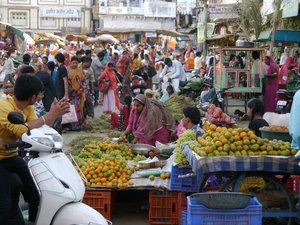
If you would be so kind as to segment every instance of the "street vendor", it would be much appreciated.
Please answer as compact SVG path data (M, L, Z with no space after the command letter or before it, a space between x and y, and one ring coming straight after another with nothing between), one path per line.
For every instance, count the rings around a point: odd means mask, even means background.
M183 116L182 123L185 129L189 129L193 131L196 135L196 138L202 137L205 133L201 126L201 117L199 109L196 107L185 107L187 108L183 109ZM171 148L169 149L154 149L150 151L152 151L156 154L171 155L173 154L173 150L175 150Z
M143 144L147 144L155 146L155 142L158 141L162 143L168 143L169 139L169 133L175 131L175 125L174 120L171 114L167 108L163 104L157 100L148 98L144 95L140 94L134 98L134 106L131 110L130 114L129 123L126 130L122 136L127 135L133 132L135 138L133 142Z

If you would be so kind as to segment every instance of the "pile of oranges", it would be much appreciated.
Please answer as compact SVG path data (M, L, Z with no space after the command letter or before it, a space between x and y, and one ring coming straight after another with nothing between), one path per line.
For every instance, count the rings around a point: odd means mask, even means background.
M134 170L129 167L126 160L133 160L136 156L128 146L121 144L115 143L109 140L97 143L92 143L84 147L80 154L74 157L77 164L76 168L81 176L87 181L85 186L98 186L113 187L124 188L129 185L133 185L133 182L129 181Z
M297 151L295 149L291 149L291 143L287 142L277 142L271 141L257 137L254 132L249 130L249 128L229 128L217 126L213 124L206 128L206 133L200 138L196 141L190 144L189 147L195 152L202 157L219 156L241 156L268 155L277 155L284 156L295 155Z
M107 161L105 158L99 159L90 159L83 163L82 163L80 168L84 176L88 182L87 181L86 186L97 186L116 187L121 188L126 187L130 183L126 183L131 179L132 171L125 161L121 162L111 156Z

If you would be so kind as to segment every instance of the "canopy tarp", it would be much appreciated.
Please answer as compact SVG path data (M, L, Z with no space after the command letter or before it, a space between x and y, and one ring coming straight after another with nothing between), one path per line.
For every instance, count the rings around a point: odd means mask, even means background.
M109 34L103 34L101 35L100 35L96 37L92 38L88 38L86 42L89 43L93 43L97 42L100 43L98 42L102 43L105 42L112 43L116 44L120 42L116 39L116 38Z
M78 41L83 42L87 41L87 39L88 37L84 35L77 35L71 34L67 34L66 36L66 40L71 41Z
M65 41L65 39L57 35L50 33L35 33L34 36L34 40L44 39L48 38L49 39L59 40L63 42Z
M167 36L176 37L188 37L188 35L180 33L176 31L172 30L160 29L161 30L156 30L157 34L162 34Z
M3 22L0 21L0 24L4 25L8 27L18 36L24 41L28 44L33 44L35 43L33 39L27 34L21 30L15 27L10 24Z
M277 30L275 34L275 42L288 42L293 43L300 42L300 31L282 30ZM272 30L268 30L266 31L262 31L259 36L257 40L255 40L256 42L261 41L270 41L272 37Z

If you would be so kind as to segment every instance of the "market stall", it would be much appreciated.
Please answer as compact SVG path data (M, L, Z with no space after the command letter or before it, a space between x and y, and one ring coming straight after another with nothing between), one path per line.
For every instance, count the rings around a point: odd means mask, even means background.
M87 38L87 41L86 39L85 43L90 44L94 43L105 44L103 43L118 44L119 42L120 41L116 39L116 38L109 34L103 34L96 37L92 38Z
M7 23L1 22L0 20L0 41L1 41L0 45L0 49L12 52L12 54L16 50L22 53L28 49L28 45L34 45L35 43L33 39L26 33L19 29Z
M59 36L49 33L35 33L34 35L34 39L37 45L38 44L42 44L46 45L53 44L57 43L60 47L65 47L65 39Z
M255 195L263 207L262 218L275 218L279 221L283 220L285 224L292 224L295 217L298 217L298 213L294 198L292 194L299 192L299 177L300 173L299 160L295 158L296 150L290 148L290 142L285 142L274 140L263 139L258 137L247 128L243 129L229 129L212 125L204 136L193 142L187 142L183 144L182 152L188 162L192 167L193 172L197 175L197 180L199 183L199 192L203 192L209 190L211 181L215 179L217 184L215 189L224 192L241 192Z
M213 49L215 59L218 59L218 61L214 60L214 65L213 69L214 73L214 87L219 90L223 88L227 88L232 87L225 92L236 93L262 93L262 78L263 52L266 50L262 48L249 48L231 47L226 48ZM229 54L235 54L236 56L241 52L245 53L246 63L245 68L235 67L230 67L227 60L225 59L229 58ZM256 51L260 52L260 70L259 74L251 74L252 68L252 51ZM228 102L227 96L225 96L224 103L225 112L227 112L229 107ZM241 105L230 105L230 107L236 107ZM249 99L245 99L245 103L244 106Z

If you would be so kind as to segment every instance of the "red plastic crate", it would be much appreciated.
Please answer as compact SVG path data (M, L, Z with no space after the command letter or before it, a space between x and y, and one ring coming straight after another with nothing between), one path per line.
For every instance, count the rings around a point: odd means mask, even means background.
M286 186L289 191L294 193L298 193L299 191L299 176L293 175L291 175L288 179L286 183ZM284 177L280 175L277 175L276 178L281 179Z
M106 191L90 190L86 190L85 193L84 197L82 202L88 205L103 215L103 217L109 220L111 219L112 205L112 191Z
M181 225L181 213L182 211L187 209L187 200L186 196L191 194L189 192L167 191L149 191L149 201L150 205L149 214L149 220L150 224L162 224Z

